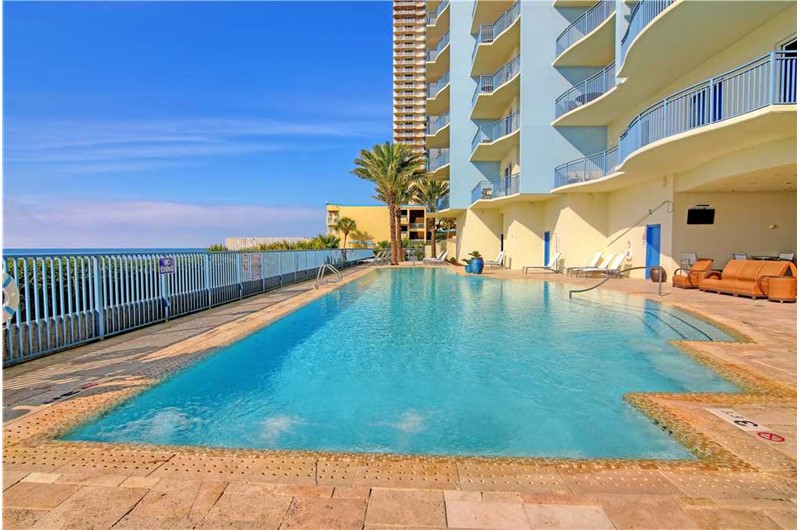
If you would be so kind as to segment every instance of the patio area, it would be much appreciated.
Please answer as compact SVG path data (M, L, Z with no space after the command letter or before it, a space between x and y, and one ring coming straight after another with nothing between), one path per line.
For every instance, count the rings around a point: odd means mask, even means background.
M628 394L626 398L701 456L697 462L445 457L353 454L297 451L265 451L65 442L52 439L60 432L154 384L159 378L329 292L334 285L317 290L307 282L5 369L4 396L3 522L9 528L637 528L796 528L796 306L664 287L663 296L657 297L655 284L637 279L611 280L601 287L661 301L713 319L740 337L741 343L684 342L680 346L688 353L742 385L745 394ZM577 280L554 274L528 274L496 269L486 271L489 277L518 281L555 281L590 287L598 280ZM728 408L777 436L769 439L744 430L706 410ZM359 268L347 271L344 282L354 280L370 270Z

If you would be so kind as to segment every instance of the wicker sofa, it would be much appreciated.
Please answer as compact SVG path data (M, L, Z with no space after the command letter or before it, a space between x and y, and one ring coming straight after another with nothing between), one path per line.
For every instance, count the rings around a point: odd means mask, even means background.
M770 277L792 276L796 277L796 267L789 261L730 260L722 272L716 271L706 272L700 281L698 288L702 291L730 294L737 296L746 296L754 299L767 297L769 293L769 281Z

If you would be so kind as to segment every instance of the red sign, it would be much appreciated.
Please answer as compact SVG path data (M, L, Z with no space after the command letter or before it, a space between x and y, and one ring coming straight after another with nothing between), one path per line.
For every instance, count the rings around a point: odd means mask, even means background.
M773 442L784 442L785 438L775 433L764 431L760 432L757 432L757 435L763 439Z

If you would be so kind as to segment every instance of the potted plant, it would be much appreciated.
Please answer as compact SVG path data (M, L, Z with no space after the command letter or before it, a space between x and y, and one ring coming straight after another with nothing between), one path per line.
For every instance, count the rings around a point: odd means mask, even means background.
M471 252L468 256L472 256L468 259L464 257L463 261L468 264L465 267L465 271L468 273L481 274L484 268L484 261L479 251L476 250Z

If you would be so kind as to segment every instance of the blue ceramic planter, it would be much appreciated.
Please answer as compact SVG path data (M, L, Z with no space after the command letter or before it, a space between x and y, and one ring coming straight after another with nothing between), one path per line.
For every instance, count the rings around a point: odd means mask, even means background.
M467 273L477 274L481 274L484 268L484 262L483 258L476 258L474 257L470 259L470 263L464 268Z

